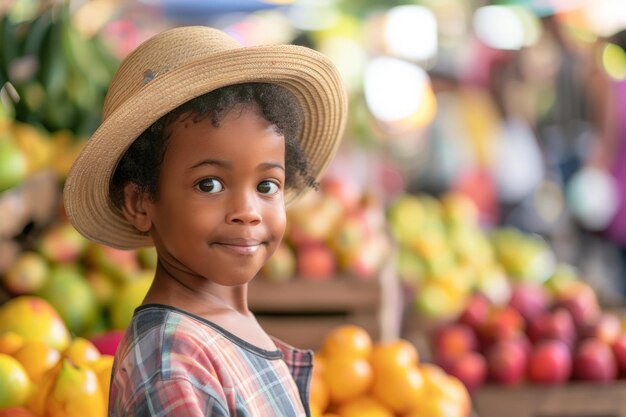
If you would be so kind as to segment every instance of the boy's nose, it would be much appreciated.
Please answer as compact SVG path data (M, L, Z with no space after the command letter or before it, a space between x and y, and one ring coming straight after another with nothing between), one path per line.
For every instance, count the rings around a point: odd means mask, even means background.
M239 224L254 225L261 222L261 216L257 206L251 198L242 197L233 199L231 208L226 217L226 222L230 224Z

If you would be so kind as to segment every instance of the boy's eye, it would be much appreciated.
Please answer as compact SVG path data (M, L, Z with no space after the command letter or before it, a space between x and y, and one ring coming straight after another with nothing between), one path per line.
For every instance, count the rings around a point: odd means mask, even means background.
M199 182L196 186L200 191L207 193L217 193L223 190L223 186L221 182L214 178L208 178Z
M279 191L279 187L275 182L271 181L262 181L257 187L257 189L260 193L270 195L277 193Z

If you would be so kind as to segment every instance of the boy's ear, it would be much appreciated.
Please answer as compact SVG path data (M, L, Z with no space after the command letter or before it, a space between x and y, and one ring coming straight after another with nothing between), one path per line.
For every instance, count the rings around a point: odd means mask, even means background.
M135 228L141 232L146 233L151 229L151 220L147 210L147 203L148 197L146 193L142 192L136 184L131 182L126 184L124 187L124 202L121 208L123 214L127 221L132 224Z

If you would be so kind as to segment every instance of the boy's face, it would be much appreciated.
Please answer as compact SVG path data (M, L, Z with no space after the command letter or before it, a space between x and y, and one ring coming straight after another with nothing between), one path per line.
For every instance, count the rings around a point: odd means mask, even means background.
M285 166L284 138L253 110L236 108L228 113L216 129L207 118L195 123L189 117L183 116L171 126L171 135L161 168L156 201L147 204L152 225L151 233L161 261L170 266L169 270L197 275L221 285L241 285L252 279L278 246L284 233L286 220L284 202Z

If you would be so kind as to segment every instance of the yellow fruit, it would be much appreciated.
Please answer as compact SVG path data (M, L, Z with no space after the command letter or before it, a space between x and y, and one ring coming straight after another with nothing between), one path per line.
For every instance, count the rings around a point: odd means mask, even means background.
M114 356L110 355L102 355L99 359L94 362L90 364L91 369L96 373L103 396L106 403L108 400L110 389L110 384L114 359Z
M416 365L400 368L390 368L381 373L376 374L372 388L372 396L378 400L395 413L404 413L409 412L416 408L423 398L424 388L424 379L420 371Z
M123 285L111 301L110 310L111 323L113 328L121 330L125 329L129 324L135 309L141 304L153 281L153 271L146 271L131 281Z
M29 397L26 405L28 409L38 416L46 416L47 406L47 401L56 381L62 365L62 361L58 361L56 365L44 373L39 383L35 387L33 391Z
M7 331L0 334L0 354L6 354L11 355L21 347L25 342L23 337L16 333L12 331Z
M73 339L67 349L63 351L63 357L71 360L75 364L81 366L87 366L99 360L101 356L100 352L92 342L87 339L78 336L77 338Z
M364 394L369 390L373 380L373 372L369 361L363 358L337 355L327 358L324 374L324 380L329 391L331 402L340 403L351 400Z
M370 336L366 330L356 325L343 325L332 330L324 339L322 349L323 355L329 358L336 355L345 355L353 357L363 358L368 359L371 353L373 344Z
M59 360L61 356L59 352L53 348L40 341L29 341L14 353L13 357L19 361L24 367L30 378L33 383L38 384L46 371L52 368Z
M46 402L48 417L104 417L106 414L106 405L103 394L100 388L97 377L94 371L87 367L83 367L75 365L70 361L65 359L60 363L62 364L53 387Z
M11 356L4 354L0 354L0 388L0 409L16 406L21 406L26 402L31 390L31 382L26 371L20 362Z
M63 321L57 312L48 302L41 298L32 296L20 296L15 298L11 299L0 307L0 334L10 331L22 337L25 341L30 340L38 340L43 342L60 351L66 348L70 342L70 335Z
M338 416L343 417L394 417L394 414L383 405L373 398L369 397L360 397L340 406L337 412Z

